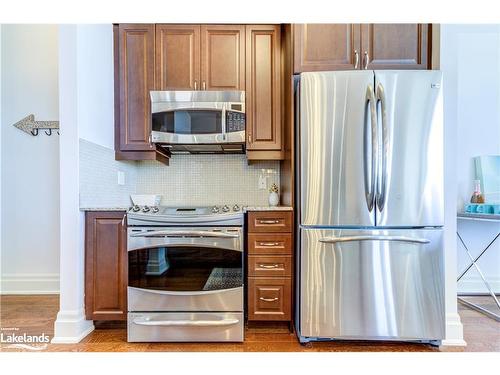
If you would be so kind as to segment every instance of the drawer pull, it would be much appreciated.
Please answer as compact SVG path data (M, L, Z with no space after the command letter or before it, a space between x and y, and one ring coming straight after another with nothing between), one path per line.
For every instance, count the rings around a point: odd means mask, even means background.
M260 297L259 299L266 302L274 302L279 300L279 298L278 297L272 298L268 298Z
M268 265L264 264L259 264L259 268L270 269L275 269L279 267L279 264Z
M259 246L272 247L278 246L281 243L277 242L259 242Z
M281 221L277 220L259 220L259 223L262 224L277 224Z

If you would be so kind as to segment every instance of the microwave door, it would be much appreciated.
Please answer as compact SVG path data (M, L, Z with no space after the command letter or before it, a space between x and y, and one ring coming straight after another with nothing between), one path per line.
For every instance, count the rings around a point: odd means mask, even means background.
M152 141L156 143L181 144L205 144L220 143L224 141L226 122L225 110L222 106L218 108L208 106L204 107L200 106L196 108L190 107L180 107L153 113L152 114Z

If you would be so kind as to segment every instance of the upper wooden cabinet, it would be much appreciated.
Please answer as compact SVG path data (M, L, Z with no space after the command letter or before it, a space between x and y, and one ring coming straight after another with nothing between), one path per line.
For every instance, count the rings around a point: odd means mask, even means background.
M150 90L155 90L154 71L155 62L154 57L154 46L155 34L154 25L148 24L119 24L119 61L120 103L120 130L119 145L121 151L140 151L150 149L151 117Z
M295 42L294 55L294 68L295 72L335 70L345 70L358 69L360 61L360 29L359 25L353 24L298 24L294 26L294 36Z
M282 144L281 93L281 34L279 25L246 25L246 120L247 142L247 159L283 159Z
M245 90L245 27L240 25L156 25L156 86L158 90Z
M201 25L201 90L245 90L245 26L241 25Z
M299 24L294 26L294 72L361 69L428 69L430 65L430 31L431 25L427 24Z
M430 44L429 33L430 26L426 24L363 24L361 33L362 37L361 42L361 49L363 52L363 60L368 69L427 69L430 64L428 49Z
M156 25L156 87L160 90L195 90L199 88L200 82L200 25Z

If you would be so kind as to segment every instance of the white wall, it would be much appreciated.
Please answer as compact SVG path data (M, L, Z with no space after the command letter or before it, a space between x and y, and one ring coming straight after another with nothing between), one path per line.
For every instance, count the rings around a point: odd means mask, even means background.
M114 103L113 58L113 32L111 23L103 25L77 25L77 31L78 97L78 119L79 137L114 150Z
M2 250L1 293L49 293L58 292L59 248L59 152L58 148L59 136L53 135L49 137L44 134L34 137L12 126L16 122L30 114L34 114L36 120L58 120L58 45L57 26L45 25L2 25L1 39L2 60L1 67L2 86L1 139L1 176L2 180L1 205Z
M457 211L463 211L464 204L469 202L473 186L474 172L473 157L482 155L500 154L500 25L446 25L447 33L442 40L442 47L447 48L446 65L442 69L447 78L454 81L454 88L447 92L447 100L454 103L445 114L445 118L452 116L457 132L456 162L457 166ZM500 223L473 223L460 220L457 227L467 245L474 255L484 248L500 229ZM500 241L498 240L480 260L479 264L484 274L492 283L497 292L500 292ZM476 270L472 269L458 285L458 292L486 292ZM458 255L457 264L460 273L469 262L463 247L458 242L457 251Z

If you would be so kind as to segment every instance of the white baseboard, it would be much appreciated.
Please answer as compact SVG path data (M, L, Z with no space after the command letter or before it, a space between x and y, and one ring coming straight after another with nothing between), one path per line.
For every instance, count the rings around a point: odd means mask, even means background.
M84 310L82 309L77 311L59 311L55 324L54 336L50 343L65 344L70 344L79 342L94 330L93 320L86 320L85 317Z
M60 287L59 286L59 273L48 273L30 274L24 273L22 274L2 274L0 281L0 294L59 294Z
M453 347L465 347L467 344L463 338L463 326L461 322L460 317L457 313L446 314L446 336L445 340L442 340L440 347L446 350Z
M459 281L457 285L457 293L461 294L462 293L466 294L471 293L471 294L480 293L488 293L488 290L479 276L472 276L466 278ZM486 276L486 279L495 293L500 293L500 277L490 277Z

